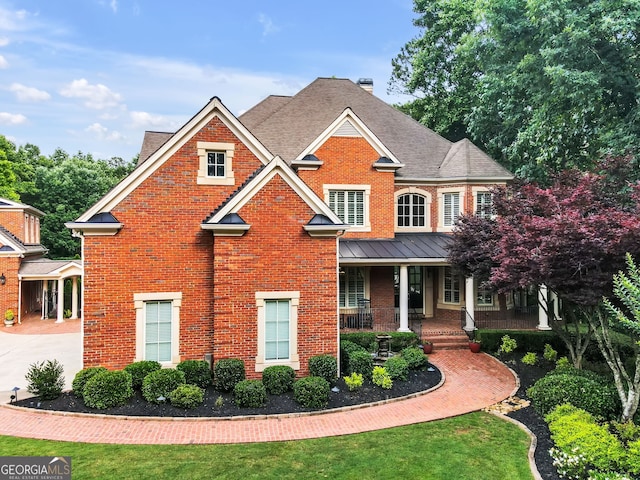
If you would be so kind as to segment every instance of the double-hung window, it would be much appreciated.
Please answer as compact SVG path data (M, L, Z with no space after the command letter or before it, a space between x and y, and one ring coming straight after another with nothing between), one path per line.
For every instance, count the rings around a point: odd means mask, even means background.
M442 194L443 206L443 225L446 227L450 227L454 226L455 222L460 214L460 194L456 192L446 193Z
M426 203L424 195L414 194L405 194L398 197L397 212L397 223L398 227L424 227L426 223Z
M454 274L451 267L444 267L443 284L443 299L444 303L455 304L460 304L460 277Z
M160 362L171 362L172 317L172 303L169 301L147 301L145 305L145 360L152 360Z
M257 322L257 350L255 360L255 372L261 372L270 365L286 365L296 370L300 369L300 363L298 351L298 311L300 300L300 291L286 291L264 292L256 292Z
M279 300L265 300L264 304L265 312L265 361L280 360L288 360L290 357L290 300L285 299Z
M489 290L485 288L479 286L477 290L476 301L477 306L493 306L493 293Z
M339 306L345 308L354 308L358 307L358 301L365 298L365 286L364 269L360 267L346 267L341 270L339 283L340 287L339 296Z
M158 361L163 364L177 364L179 360L179 350L180 314L182 296L181 292L157 292L155 293L135 293L133 296L136 315L136 354L135 361L146 360Z
M226 160L226 156L225 152L217 151L208 151L207 154L207 176L211 177L215 177L224 178L226 175Z
M365 192L361 190L331 190L329 193L329 206L336 215L346 224L354 226L365 226Z
M491 218L493 215L493 205L492 196L490 192L476 192L476 210L475 212L476 216L483 218Z

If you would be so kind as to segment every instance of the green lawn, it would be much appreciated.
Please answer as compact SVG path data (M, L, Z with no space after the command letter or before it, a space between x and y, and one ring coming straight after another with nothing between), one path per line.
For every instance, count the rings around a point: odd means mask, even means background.
M516 426L487 413L474 413L450 419L355 435L298 441L231 445L208 445L164 446L89 444L35 440L0 436L0 455L72 456L72 479L234 479L297 479L319 478L364 480L369 478L392 479L423 479L472 480L532 479L527 458L529 437Z

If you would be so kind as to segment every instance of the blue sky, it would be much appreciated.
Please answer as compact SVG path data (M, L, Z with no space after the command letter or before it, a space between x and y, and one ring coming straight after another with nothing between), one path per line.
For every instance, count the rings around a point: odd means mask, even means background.
M39 146L43 154L50 155L58 146L71 154L81 151L99 158L121 157L128 161L138 153L145 130L175 131L216 95L236 116L271 94L292 95L318 77L373 78L375 95L391 103L407 100L387 93L392 61L404 44L417 35L412 0L325 0L321 1L241 0L223 2L215 0L0 0L0 133L18 145L29 143Z

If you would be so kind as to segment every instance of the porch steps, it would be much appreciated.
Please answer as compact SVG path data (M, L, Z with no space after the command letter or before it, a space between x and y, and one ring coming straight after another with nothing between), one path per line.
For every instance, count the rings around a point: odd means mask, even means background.
M466 334L462 332L452 332L434 333L428 332L428 334L423 336L427 340L433 343L434 351L440 349L445 350L468 349L469 340Z

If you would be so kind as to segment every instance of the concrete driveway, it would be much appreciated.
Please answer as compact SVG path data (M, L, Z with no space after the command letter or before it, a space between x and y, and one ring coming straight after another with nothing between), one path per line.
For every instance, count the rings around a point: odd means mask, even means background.
M0 329L0 403L8 403L11 394L10 390L14 387L19 386L18 399L26 398L33 395L27 392L27 383L25 376L31 364L48 360L58 360L64 367L65 389L71 389L71 383L76 373L82 369L81 346L81 333L73 333L31 335L9 334Z

